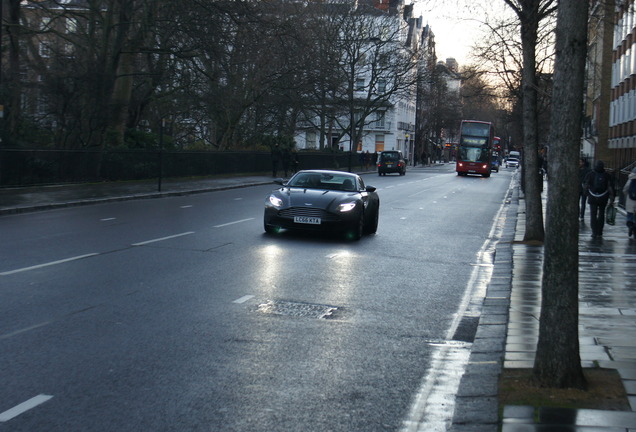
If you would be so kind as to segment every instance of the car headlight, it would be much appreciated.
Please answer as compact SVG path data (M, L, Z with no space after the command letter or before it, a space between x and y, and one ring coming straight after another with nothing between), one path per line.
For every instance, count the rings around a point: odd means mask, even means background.
M356 207L356 203L355 201L351 201L353 202L343 203L338 206L338 211L343 212L347 212L352 210Z
M283 205L283 201L279 198L274 195L270 195L269 198L269 202L275 207L280 207Z

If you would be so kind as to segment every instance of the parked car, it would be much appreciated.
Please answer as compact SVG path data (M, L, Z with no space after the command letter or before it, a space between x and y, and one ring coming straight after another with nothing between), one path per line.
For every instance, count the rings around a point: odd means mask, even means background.
M366 186L359 175L347 172L323 170L303 170L295 174L285 183L282 178L274 181L282 186L269 194L265 201L264 220L264 231L270 234L277 233L282 229L317 230L343 233L349 238L357 240L365 233L376 233L378 224L380 200L374 186Z
M377 165L378 169L378 175L385 175L388 173L399 173L399 175L406 175L406 161L403 156L401 151L390 150L392 151L383 151L379 153Z
M506 161L506 167L508 168L512 167L513 168L517 168L519 165L519 161L517 158L509 157Z
M493 158L491 162L491 171L498 172L499 170L499 160L494 158Z

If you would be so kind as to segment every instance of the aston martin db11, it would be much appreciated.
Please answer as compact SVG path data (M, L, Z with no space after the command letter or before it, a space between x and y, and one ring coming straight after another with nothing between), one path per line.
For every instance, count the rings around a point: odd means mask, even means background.
M375 187L365 185L361 177L354 173L324 170L304 170L296 173L286 182L282 179L275 180L281 187L268 195L265 202L264 221L264 228L267 233L276 233L283 229L318 230L343 233L350 239L359 240L364 233L375 233L378 225L380 201Z

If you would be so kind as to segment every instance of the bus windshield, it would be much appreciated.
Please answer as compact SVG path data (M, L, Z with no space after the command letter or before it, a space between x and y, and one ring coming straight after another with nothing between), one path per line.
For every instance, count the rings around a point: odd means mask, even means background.
M487 147L475 147L461 146L459 149L459 157L462 161L475 162L485 162L489 161L489 151Z

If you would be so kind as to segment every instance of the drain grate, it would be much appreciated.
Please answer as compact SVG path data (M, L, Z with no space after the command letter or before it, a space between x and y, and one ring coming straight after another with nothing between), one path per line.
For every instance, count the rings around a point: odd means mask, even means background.
M260 313L286 316L299 317L318 319L326 319L333 318L339 309L338 307L327 305L285 301L273 301L272 300L259 305L257 309Z
M464 316L461 320L456 330L452 340L459 341L468 342L472 343L474 341L479 323L479 316Z

